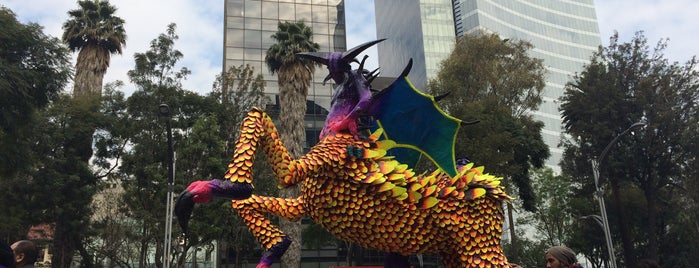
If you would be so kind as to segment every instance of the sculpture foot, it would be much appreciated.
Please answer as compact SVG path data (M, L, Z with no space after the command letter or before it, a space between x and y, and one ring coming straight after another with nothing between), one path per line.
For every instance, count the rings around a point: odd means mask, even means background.
M261 259L256 268L269 268L275 261L279 260L291 244L292 242L288 237L284 236L281 241L274 245L262 255Z

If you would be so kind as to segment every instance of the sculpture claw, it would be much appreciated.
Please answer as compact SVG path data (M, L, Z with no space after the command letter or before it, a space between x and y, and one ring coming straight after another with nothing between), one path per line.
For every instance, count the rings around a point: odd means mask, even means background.
M188 229L188 225L195 203L205 203L211 201L214 197L234 199L238 200L247 198L251 196L253 188L251 184L245 183L234 183L229 180L221 180L216 179L208 181L196 181L190 184L177 198L174 211L180 225L184 234L187 234Z

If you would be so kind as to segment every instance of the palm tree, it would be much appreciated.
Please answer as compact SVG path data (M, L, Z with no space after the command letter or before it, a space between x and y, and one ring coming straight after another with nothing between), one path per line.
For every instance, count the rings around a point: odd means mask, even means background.
M305 136L304 123L304 117L306 109L306 98L316 64L310 60L298 57L294 54L301 52L318 52L320 45L312 41L312 29L303 22L279 22L277 31L271 36L276 42L266 52L265 61L272 74L277 73L278 77L280 109L280 118L279 134L292 157L297 158L303 154L303 145ZM300 267L300 224L284 221L280 221L280 228L294 241L282 259L284 267ZM299 193L299 187L295 186L280 191L280 196L286 198L298 197Z
M110 62L110 56L115 53L122 54L122 49L126 41L123 19L113 15L117 9L105 0L84 0L78 2L80 8L68 11L70 18L63 25L64 33L62 39L74 53L79 51L75 69L74 87L73 96L101 96L102 81Z

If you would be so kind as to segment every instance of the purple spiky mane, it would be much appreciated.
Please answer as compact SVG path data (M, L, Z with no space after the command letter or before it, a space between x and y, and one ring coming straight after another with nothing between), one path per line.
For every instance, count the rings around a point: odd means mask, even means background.
M375 78L375 72L368 72L362 68L367 57L365 57L360 64L358 69L352 69L350 63L356 61L354 57L367 48L384 40L376 40L356 47L346 52L339 52L323 54L313 53L299 53L298 55L304 56L314 60L327 66L329 74L324 81L331 79L337 84L331 102L330 111L328 115L323 129L320 135L321 139L326 136L335 133L348 132L356 136L358 133L358 122L361 116L370 116L374 114L372 102L372 93L369 79Z

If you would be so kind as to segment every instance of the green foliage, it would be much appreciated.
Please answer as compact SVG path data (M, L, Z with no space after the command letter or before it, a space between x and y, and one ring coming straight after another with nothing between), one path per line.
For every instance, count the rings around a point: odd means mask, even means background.
M127 220L120 222L102 220L97 222L101 227L114 226L112 231L123 230L129 241L115 240L115 244L121 244L130 249L136 245L136 253L151 248L162 249L163 243L165 205L167 192L166 125L168 119L173 131L174 148L176 153L175 193L180 193L191 181L218 178L224 173L233 150L234 140L243 117L250 108L264 103L264 81L249 65L232 68L223 75L217 77L213 92L207 96L201 96L183 89L181 81L190 73L185 67L176 71L174 67L183 55L173 48L176 40L175 25L171 23L166 32L151 42L151 49L144 53L135 53L135 69L128 72L130 80L138 86L138 90L125 100L122 93L114 90L122 84L118 83L107 85L101 111L110 118L105 124L105 130L96 132L97 164L105 172L114 168L111 161L119 159L119 170L112 175L120 180L124 188L122 216ZM237 256L245 256L256 253L257 249L244 246L255 242L253 238L235 215L220 212L231 211L229 201L218 200L195 210L190 226L190 238L184 247L174 247L175 253L172 259L183 262L189 249L207 245L215 240L237 252ZM101 257L117 263L125 263L130 250L120 252L106 245L94 245L100 250ZM264 195L265 189L273 188L272 180L256 180L256 192ZM166 118L158 115L159 103L169 104L171 118ZM145 264L144 255L131 255L131 262ZM256 169L255 174L262 178L271 176L269 171ZM181 232L175 223L172 237L177 238ZM162 262L162 250L156 250L156 262ZM109 232L103 235L105 239L116 239Z
M75 70L73 96L79 98L87 96L91 98L102 95L103 79L110 64L111 54L117 53L121 54L126 41L124 25L125 21L114 15L116 8L107 1L91 0L82 0L77 2L80 8L68 11L69 18L63 25L63 34L62 39L73 52L78 52Z
M462 126L456 145L456 157L467 157L478 165L484 165L488 172L511 179L517 188L526 210L534 211L534 193L531 188L529 174L530 169L542 167L545 159L549 156L548 148L544 143L540 133L544 123L533 120L526 112L536 109L541 102L541 94L544 84L544 70L541 60L528 57L527 52L533 47L529 43L522 41L502 40L495 34L478 33L460 37L449 57L443 61L437 77L428 83L428 92L436 96L449 93L449 96L440 101L440 105L450 114L466 121L480 120L479 124Z
M17 196L15 202L24 204L30 212L28 224L50 223L54 226L53 249L64 254L54 254L51 262L58 267L68 267L72 261L73 253L82 249L82 241L87 237L92 213L91 206L92 197L97 189L97 179L86 162L82 160L84 149L82 140L78 139L83 133L92 131L92 125L90 121L95 120L96 116L93 112L92 103L75 100L66 95L62 95L46 111L41 114L41 121L37 122L33 130L35 143L32 148L32 156L34 161L34 169L28 173L23 186L28 188L21 191L27 195Z
M70 71L68 52L56 38L49 37L42 32L42 26L32 23L26 25L18 22L14 13L8 9L0 6L0 24L3 28L0 32L0 74L0 176L9 176L21 170L28 168L31 163L31 158L17 156L27 156L31 154L29 147L33 143L32 134L29 130L32 124L36 123L38 112L45 108L53 101L57 99L62 89L68 82Z
M312 41L313 30L303 22L279 22L278 24L278 30L270 37L276 41L267 51L265 59L270 72L274 74L286 66L293 65L300 63L305 66L311 67L308 69L313 74L315 64L311 60L303 58L296 57L295 53L306 52L314 52L320 50L320 45Z
M125 21L119 17L113 15L117 9L107 1L83 0L77 2L80 8L68 11L70 19L65 22L63 26L64 31L62 39L66 42L71 50L76 52L89 45L95 45L105 49L110 53L116 53L121 54L123 46L126 44L126 38L124 26Z
M698 230L685 224L687 220L678 215L695 207L689 200L697 200L695 191L687 190L696 182L698 152L695 141L699 138L697 123L699 107L699 76L696 59L692 58L684 64L670 63L662 54L668 43L661 40L651 51L643 34L639 32L628 43L619 42L617 33L611 37L609 46L600 48L591 62L566 87L561 106L566 132L571 138L565 142L564 160L562 166L563 173L582 184L579 194L583 196L592 196L593 186L590 158L597 158L604 148L618 135L640 120L647 121L647 127L634 130L618 139L611 147L605 158L601 160L600 171L601 184L611 190L611 196L606 196L613 240L620 243L624 262L629 268L640 258L658 259L663 266L680 266L668 256L684 255L688 248L696 248L696 242L683 243L670 232L684 233L683 238L697 236ZM693 221L698 220L696 213L689 213ZM698 261L690 257L684 263L690 263ZM676 245L665 241L678 241Z

